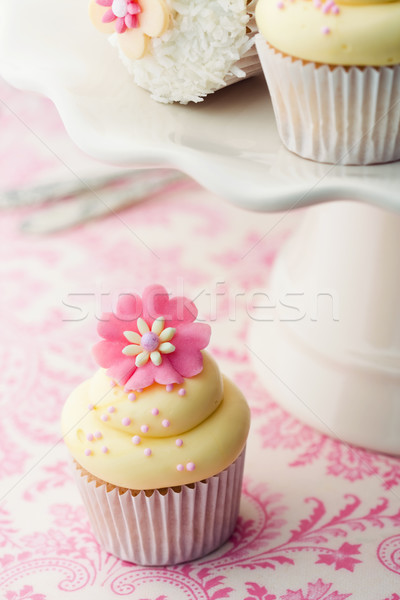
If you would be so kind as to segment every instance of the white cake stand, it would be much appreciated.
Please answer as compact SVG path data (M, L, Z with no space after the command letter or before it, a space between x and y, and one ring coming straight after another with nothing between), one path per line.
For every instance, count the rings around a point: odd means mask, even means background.
M280 255L264 299L264 310L258 310L248 345L262 378L276 399L299 418L326 433L353 444L400 455L400 215L400 163L368 167L347 167L318 164L296 157L281 147L263 78L243 82L209 97L203 104L187 106L156 104L147 93L135 86L105 38L89 25L83 0L41 0L39 11L36 0L0 0L0 74L15 86L44 93L54 101L72 139L87 153L105 162L122 165L171 166L188 173L207 188L242 207L261 211L288 210L310 205L307 217Z

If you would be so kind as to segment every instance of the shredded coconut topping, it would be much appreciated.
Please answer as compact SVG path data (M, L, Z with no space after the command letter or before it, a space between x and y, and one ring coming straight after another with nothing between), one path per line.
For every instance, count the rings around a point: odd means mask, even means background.
M128 58L120 51L120 57L138 85L150 91L153 99L164 103L179 102L183 104L202 101L205 96L232 82L232 77L243 78L247 73L237 64L244 55L248 56L254 42L252 29L249 22L249 12L252 17L254 0L248 3L244 0L199 0L167 0L171 13L171 23L167 30L161 37L150 39L148 52L141 59L133 61ZM112 44L118 47L118 37L116 33L109 38ZM258 60L254 51L254 61Z

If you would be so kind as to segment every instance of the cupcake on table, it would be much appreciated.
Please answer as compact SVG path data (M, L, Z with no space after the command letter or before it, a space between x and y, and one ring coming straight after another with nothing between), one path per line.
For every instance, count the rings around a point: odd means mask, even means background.
M242 394L231 381L222 376L213 358L204 350L210 339L210 325L196 322L197 310L191 301L182 297L170 298L163 286L153 285L144 290L142 297L132 294L120 296L115 313L102 314L97 330L103 339L94 346L94 356L101 369L72 392L65 405L62 416L63 437L73 458L76 480L96 536L105 550L125 560L146 565L167 565L195 559L216 549L226 541L233 531L238 516L244 461L244 451L249 428L249 408Z
M256 9L256 19L260 34L256 36L256 45L268 85L281 139L288 149L303 157L322 162L360 165L389 162L400 159L400 4L398 0L385 2L375 0L259 0Z

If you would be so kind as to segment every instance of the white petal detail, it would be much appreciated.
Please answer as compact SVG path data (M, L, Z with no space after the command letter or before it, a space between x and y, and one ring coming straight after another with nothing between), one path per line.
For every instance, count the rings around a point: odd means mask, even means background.
M148 361L150 356L149 352L145 351L143 351L136 357L135 364L138 367L144 366Z
M132 331L126 331L125 330L124 335L129 342L140 345L141 341L141 337L140 334L137 333Z
M135 356L141 353L142 352L142 348L138 345L128 345L123 348L122 353L127 356Z
M167 342L160 344L160 346L158 347L158 351L162 353L168 354L174 352L175 350L175 346L169 342Z
M140 317L137 321L137 324L140 334L143 335L148 332L150 331L150 330L147 324L144 320L144 319Z
M160 366L162 362L162 358L160 352L158 351L154 351L150 354L150 358L152 362L155 366Z
M162 316L160 316L155 319L152 325L151 331L156 334L159 335L163 330L165 322L165 318Z
M163 342L168 342L172 339L176 332L176 329L172 327L167 327L169 328L164 329L159 336L160 341Z

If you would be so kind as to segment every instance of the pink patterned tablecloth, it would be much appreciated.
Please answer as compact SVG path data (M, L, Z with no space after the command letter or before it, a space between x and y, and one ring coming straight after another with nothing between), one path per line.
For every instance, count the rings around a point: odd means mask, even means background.
M31 237L20 232L21 221L39 208L4 210L0 216L1 325L0 514L0 596L8 600L108 599L124 596L137 600L365 600L400 600L400 460L354 448L323 436L295 420L275 403L255 374L245 339L252 324L247 305L253 290L263 289L277 252L299 215L258 215L240 211L188 181L119 214L53 236ZM252 418L239 523L231 540L215 553L193 563L165 568L145 568L125 563L102 551L93 536L69 470L67 453L60 436L59 421L62 404L73 387L95 370L89 350L95 339L96 318L119 291L139 290L151 282L159 282L175 293L183 291L196 299L201 315L213 322L212 351L223 369L243 389L251 406ZM46 100L14 90L0 82L0 189L105 169L81 154L69 141L53 106Z

